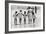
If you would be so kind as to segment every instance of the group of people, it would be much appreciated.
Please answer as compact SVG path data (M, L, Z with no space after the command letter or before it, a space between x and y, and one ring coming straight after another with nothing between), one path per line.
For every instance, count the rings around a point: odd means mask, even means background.
M29 10L27 11L27 15L25 10L23 15L22 11L21 9L19 14L18 12L18 15L16 10L14 16L13 14L14 20L14 24L17 25L18 25L17 22L17 16L19 19L19 23L21 24L22 19L22 15L24 19L24 24L26 24L26 17L28 17L28 23L29 25L32 21L32 19L34 24L35 22L36 17L34 11L33 10L31 11L29 6Z

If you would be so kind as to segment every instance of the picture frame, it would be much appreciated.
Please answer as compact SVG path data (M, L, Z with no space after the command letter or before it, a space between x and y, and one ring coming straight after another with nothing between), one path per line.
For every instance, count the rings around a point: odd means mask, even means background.
M26 1L5 1L5 33L40 32L40 31L45 31L45 3L42 2L26 2ZM9 13L10 11L9 11L10 10L9 8L11 5L22 5L23 6L23 5L26 6L27 5L27 6L29 5L30 6L32 5L32 6L37 6L37 5L40 5L41 6L42 4L43 10L42 10L42 22L44 22L42 23L43 24L41 29L40 28L38 29L37 28L33 30L33 29L31 30L29 29L29 30L26 30L24 29L23 30L20 28L21 30L17 29L17 31L13 31L14 29L12 30L13 29L9 30L10 27L9 27L9 14L11 14ZM25 4L27 4L25 5ZM19 7L20 7L20 6ZM16 29L15 29L16 30Z

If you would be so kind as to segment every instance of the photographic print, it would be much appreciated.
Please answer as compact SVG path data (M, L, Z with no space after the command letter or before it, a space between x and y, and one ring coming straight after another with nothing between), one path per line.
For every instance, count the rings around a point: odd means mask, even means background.
M8 18L7 18L8 20L7 21L9 22L7 24L6 26L7 26L7 30L8 30L8 32L26 32L26 31L30 31L31 32L32 31L33 32L33 31L42 31L43 30L44 31L44 28L43 27L44 27L44 21L43 21L43 10L45 9L43 8L44 7L44 3L36 3L34 2L34 3L33 2L18 2L17 1L15 2L15 1L6 2L6 4L8 4L6 5L6 11L8 11L7 16ZM7 5L9 5L7 6Z

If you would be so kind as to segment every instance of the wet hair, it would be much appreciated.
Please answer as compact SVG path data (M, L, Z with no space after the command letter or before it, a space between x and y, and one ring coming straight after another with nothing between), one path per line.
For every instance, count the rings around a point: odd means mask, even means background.
M35 13L37 13L37 7L35 5Z

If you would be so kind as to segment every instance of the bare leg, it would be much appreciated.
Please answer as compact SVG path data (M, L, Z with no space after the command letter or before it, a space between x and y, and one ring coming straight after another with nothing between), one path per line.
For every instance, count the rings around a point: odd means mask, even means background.
M33 18L33 23L35 23L35 18Z
M32 24L32 19L28 19L29 21L28 25L29 24Z
M26 24L26 18L24 18L24 24Z
M17 18L14 19L14 24L17 25Z
M22 21L21 17L19 22L20 22L21 25L21 19Z

